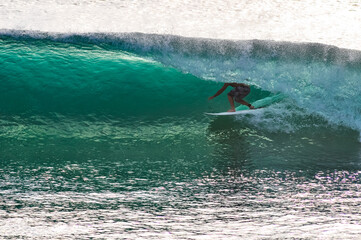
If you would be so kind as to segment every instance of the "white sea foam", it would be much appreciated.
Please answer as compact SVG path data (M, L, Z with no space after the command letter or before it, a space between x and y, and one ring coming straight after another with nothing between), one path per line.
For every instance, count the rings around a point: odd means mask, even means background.
M263 39L281 41L308 42L317 42L345 48L361 50L361 35L359 31L361 24L361 0L346 0L342 1L330 0L291 0L287 1L279 0L259 0L255 1L241 0L212 0L204 1L176 0L172 1L164 0L153 1L147 0L110 0L106 1L92 0L2 0L0 4L0 29L33 30L48 32L78 33L83 32L136 32L179 35L190 37L200 37L224 39Z

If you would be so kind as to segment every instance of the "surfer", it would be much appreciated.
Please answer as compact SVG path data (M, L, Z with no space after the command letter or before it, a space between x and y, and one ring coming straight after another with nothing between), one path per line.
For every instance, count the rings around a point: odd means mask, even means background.
M254 109L254 106L253 106L249 103L243 100L243 98L247 96L250 92L250 86L243 83L225 83L221 89L217 91L214 95L208 98L208 100L211 100L219 95L229 86L233 87L233 88L228 94L227 93L229 102L230 102L231 108L228 112L235 112L235 110L234 101L247 106L251 109Z

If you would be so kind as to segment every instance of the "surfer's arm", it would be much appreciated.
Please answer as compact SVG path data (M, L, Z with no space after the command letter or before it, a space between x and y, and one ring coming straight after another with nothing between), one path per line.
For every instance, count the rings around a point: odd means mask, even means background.
M217 93L212 96L208 98L210 100L216 97L222 93L223 93L223 91L230 85L227 83L225 83L221 89L216 92Z

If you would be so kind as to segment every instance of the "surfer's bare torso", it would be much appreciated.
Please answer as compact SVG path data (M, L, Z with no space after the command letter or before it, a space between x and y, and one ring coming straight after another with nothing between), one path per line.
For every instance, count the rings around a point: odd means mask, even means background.
M229 86L233 87L233 89L227 94L231 107L230 112L234 112L235 110L234 101L247 106L251 109L255 109L252 105L242 99L245 97L250 93L250 89L249 85L242 83L225 83L221 89L217 91L217 93L207 99L211 100L219 95Z

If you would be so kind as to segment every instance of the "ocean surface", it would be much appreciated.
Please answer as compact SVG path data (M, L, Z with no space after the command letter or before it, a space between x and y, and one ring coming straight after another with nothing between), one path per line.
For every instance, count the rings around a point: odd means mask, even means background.
M194 1L42 0L5 0L0 3L0 239L357 239L361 233L361 104L361 1L355 1ZM235 116L207 116L204 112L223 112L230 109L226 92L212 100L207 100L222 87L224 82L241 82L251 85L251 92L245 99L250 102L281 94L281 100L267 107Z

